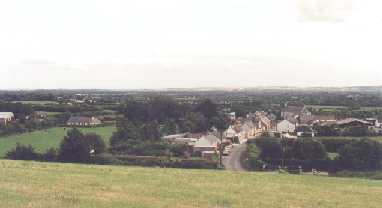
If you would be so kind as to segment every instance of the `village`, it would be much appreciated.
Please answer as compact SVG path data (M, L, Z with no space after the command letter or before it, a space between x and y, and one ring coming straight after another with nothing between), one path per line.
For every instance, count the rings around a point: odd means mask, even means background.
M267 136L293 139L304 138L311 138L322 135L325 132L320 132L320 128L328 129L332 129L342 133L335 135L340 136L346 135L345 129L367 130L353 135L347 136L359 136L382 135L382 130L381 121L376 118L368 118L364 119L350 118L337 119L335 115L316 115L309 111L306 106L287 106L281 110L281 120L277 120L277 115L263 111L257 111L253 113L248 113L246 117L236 117L234 111L227 114L233 123L224 131L222 135L215 129L205 133L185 133L165 136L161 139L174 143L181 144L186 144L192 148L194 152L198 153L205 159L210 159L221 153L224 156L229 156L232 150L245 143L249 140L254 140L257 138ZM241 155L234 155L238 157Z
M358 119L356 118L345 118L339 119L334 115L327 114L325 115L315 115L305 105L296 106L286 103L285 107L281 109L279 119L275 114L264 111L257 111L253 113L249 113L244 117L236 117L236 112L228 112L225 108L226 116L230 119L231 123L224 132L220 132L216 129L208 130L210 131L193 133L187 132L161 136L162 140L174 144L186 145L191 148L194 155L198 155L204 159L212 160L221 153L224 156L229 156L234 149L250 140L266 136L297 139L302 137L306 138L320 136L324 133L319 129L332 129L340 132L345 129L367 129L367 134L378 135L382 135L381 121L375 118ZM102 120L94 116L71 116L66 122L66 127L95 127L103 125ZM0 125L4 126L12 122L15 118L13 112L0 112ZM47 112L37 111L32 115L41 120L47 119ZM359 136L369 136L361 132Z
M332 170L342 153L341 148L354 141L359 141L364 138L379 142L382 134L379 98L373 95L356 91L342 91L337 89L327 93L322 91L312 92L299 91L286 93L280 89L270 93L255 90L221 91L166 91L160 92L146 91L142 92L56 91L17 92L0 94L5 101L0 103L0 158L68 162L118 164L168 167L222 169L238 171L259 170L275 170L278 166L301 167L307 171L317 169L327 172ZM77 134L78 146L84 145L81 138L88 137L95 140L86 147L80 147L70 144L70 148L65 148L65 139ZM63 159L62 152L68 150L72 151L69 155L79 155ZM94 151L94 145L101 145L102 151ZM319 149L316 155L308 154ZM32 153L24 157L24 151ZM90 153L81 148L91 149Z

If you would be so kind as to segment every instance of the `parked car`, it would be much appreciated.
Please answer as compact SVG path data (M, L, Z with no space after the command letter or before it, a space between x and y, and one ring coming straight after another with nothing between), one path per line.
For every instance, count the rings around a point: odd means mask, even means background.
M226 146L223 151L223 155L227 156L228 155L229 155L232 149L232 145L228 146Z
M230 154L230 150L224 149L223 151L223 155L226 156L228 156Z

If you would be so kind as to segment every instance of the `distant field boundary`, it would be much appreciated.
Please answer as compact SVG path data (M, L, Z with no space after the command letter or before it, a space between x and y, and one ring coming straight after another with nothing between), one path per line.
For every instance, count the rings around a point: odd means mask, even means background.
M60 104L56 101L12 101L12 103L20 103L24 104L39 105L49 105Z
M306 107L308 107L318 109L345 109L350 107L347 106L333 106L317 105L306 105ZM360 107L360 110L382 110L382 106L380 107Z

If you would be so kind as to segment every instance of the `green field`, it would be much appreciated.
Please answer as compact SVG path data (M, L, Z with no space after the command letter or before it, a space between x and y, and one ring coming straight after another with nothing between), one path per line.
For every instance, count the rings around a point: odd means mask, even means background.
M37 151L42 152L50 148L54 147L58 147L61 141L64 137L70 128L57 127L50 129L21 134L14 135L5 137L0 137L0 157L4 157L7 151L15 147L17 143L28 145L29 144L33 146ZM110 138L112 134L115 130L115 126L105 126L107 127L87 128L80 128L81 132L87 133L91 132L100 135L106 142Z
M58 102L54 101L14 101L11 103L20 103L24 104L39 105L51 105L58 104Z
M253 208L257 207L274 208L378 208L382 206L382 181L374 181L361 179L341 178L307 175L281 175L277 173L258 173L205 170L192 170L149 168L106 166L82 165L0 160L0 208L49 208L53 207L58 208L74 207L81 208L117 207L152 208L200 208L204 207L219 208Z

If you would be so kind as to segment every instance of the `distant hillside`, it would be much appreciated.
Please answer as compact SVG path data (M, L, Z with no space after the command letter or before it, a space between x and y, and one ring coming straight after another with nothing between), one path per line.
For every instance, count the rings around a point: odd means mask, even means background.
M351 208L374 208L381 207L382 201L382 182L357 179L348 179L313 176L283 175L275 173L242 173L223 171L166 169L152 168L77 165L71 164L44 163L0 160L0 208L14 208L37 207L41 208L92 207L118 207L155 208L180 207L184 208L201 207L242 208L261 207L272 208L297 207L301 208L324 207Z

